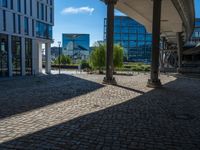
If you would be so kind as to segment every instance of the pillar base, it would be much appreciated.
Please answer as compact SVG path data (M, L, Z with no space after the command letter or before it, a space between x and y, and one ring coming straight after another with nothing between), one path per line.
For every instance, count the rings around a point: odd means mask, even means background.
M113 77L109 79L106 77L104 77L103 82L103 84L114 85L118 84L117 83L114 77Z
M51 72L46 72L47 75L51 75Z
M149 79L147 85L147 87L152 88L158 88L162 87L161 81L159 79L155 80L153 80Z
M182 73L182 68L180 67L178 68L177 69L177 73Z

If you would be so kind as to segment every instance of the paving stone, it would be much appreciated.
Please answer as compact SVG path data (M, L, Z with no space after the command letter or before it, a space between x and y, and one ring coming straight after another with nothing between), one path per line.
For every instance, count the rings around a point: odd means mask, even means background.
M34 149L71 150L75 149L86 150L91 150L96 149L103 150L150 149L154 150L182 149L187 150L196 149L200 149L200 83L200 79L193 79L163 75L159 76L164 86L159 89L151 89L146 87L146 83L150 75L139 74L132 76L116 76L118 86L106 85L101 84L104 76L100 75L89 75L83 74L71 76L62 74L64 75L55 75L36 77L16 78L4 80L0 80L0 150L15 149Z

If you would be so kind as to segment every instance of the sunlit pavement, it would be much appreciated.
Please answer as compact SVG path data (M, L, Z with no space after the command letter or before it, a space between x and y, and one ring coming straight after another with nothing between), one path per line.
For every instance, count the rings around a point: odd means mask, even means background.
M88 74L86 72L76 69L71 70L67 69L61 69L60 74L74 75L79 74ZM51 70L51 74L54 75L59 74L59 70L57 69L53 70ZM42 73L43 71L43 74L45 74L45 70L43 69Z
M178 149L182 150L186 149L191 150L200 149L200 79L178 78L170 76L160 76L164 86L160 89L151 89L146 87L146 83L149 75L140 74L133 76L116 76L118 86L105 85L101 84L104 76L98 75L77 74L72 76L65 74L61 75L55 75L36 77L30 77L22 79L18 79L2 80L0 84L0 149L59 149L63 150L78 149L82 150L86 149L90 150L99 149L107 150L111 149L115 150L120 149L164 149L169 150Z

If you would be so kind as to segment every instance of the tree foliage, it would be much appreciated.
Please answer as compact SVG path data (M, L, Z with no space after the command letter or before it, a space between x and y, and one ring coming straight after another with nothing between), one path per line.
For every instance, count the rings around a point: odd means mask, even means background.
M98 69L100 73L101 71L102 73L102 71L105 66L105 45L99 45L98 47L97 45L91 53L90 58L90 64L93 69Z
M105 68L106 60L106 45L100 44L97 47L96 45L90 56L90 64L93 69L98 69L100 73L101 71L102 73L103 68ZM114 68L119 68L123 66L123 48L119 45L115 45L114 48L113 56L113 60Z
M62 65L71 64L71 58L68 56L66 56L62 54L62 55L59 56L55 59L54 64L59 64L59 60L60 58L60 62Z
M82 60L81 63L81 69L91 69L88 61L86 60Z
M114 47L113 58L114 68L121 68L123 65L123 56L124 56L123 52L123 48L119 45L115 45Z

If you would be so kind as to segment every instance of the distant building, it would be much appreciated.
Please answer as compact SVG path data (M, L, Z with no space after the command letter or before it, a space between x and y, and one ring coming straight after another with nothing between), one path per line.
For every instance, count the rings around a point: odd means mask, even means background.
M126 60L125 61L147 62L150 62L151 58L152 40L152 35L148 33L147 32L144 26L140 24L134 20L126 16L115 16L114 21L114 43L116 44L120 44L124 49L124 55ZM105 17L104 22L104 41L106 41L106 24L107 20Z
M187 43L186 45L189 46L193 47L194 46L195 46L200 43L200 18L196 18L195 24L195 28L193 33L190 39Z
M63 34L62 37L63 44L62 51L63 54L66 55L70 56L73 60L81 60L79 59L83 60L87 59L89 56L90 50L89 46L90 44L89 40L90 42L90 35L88 34Z

